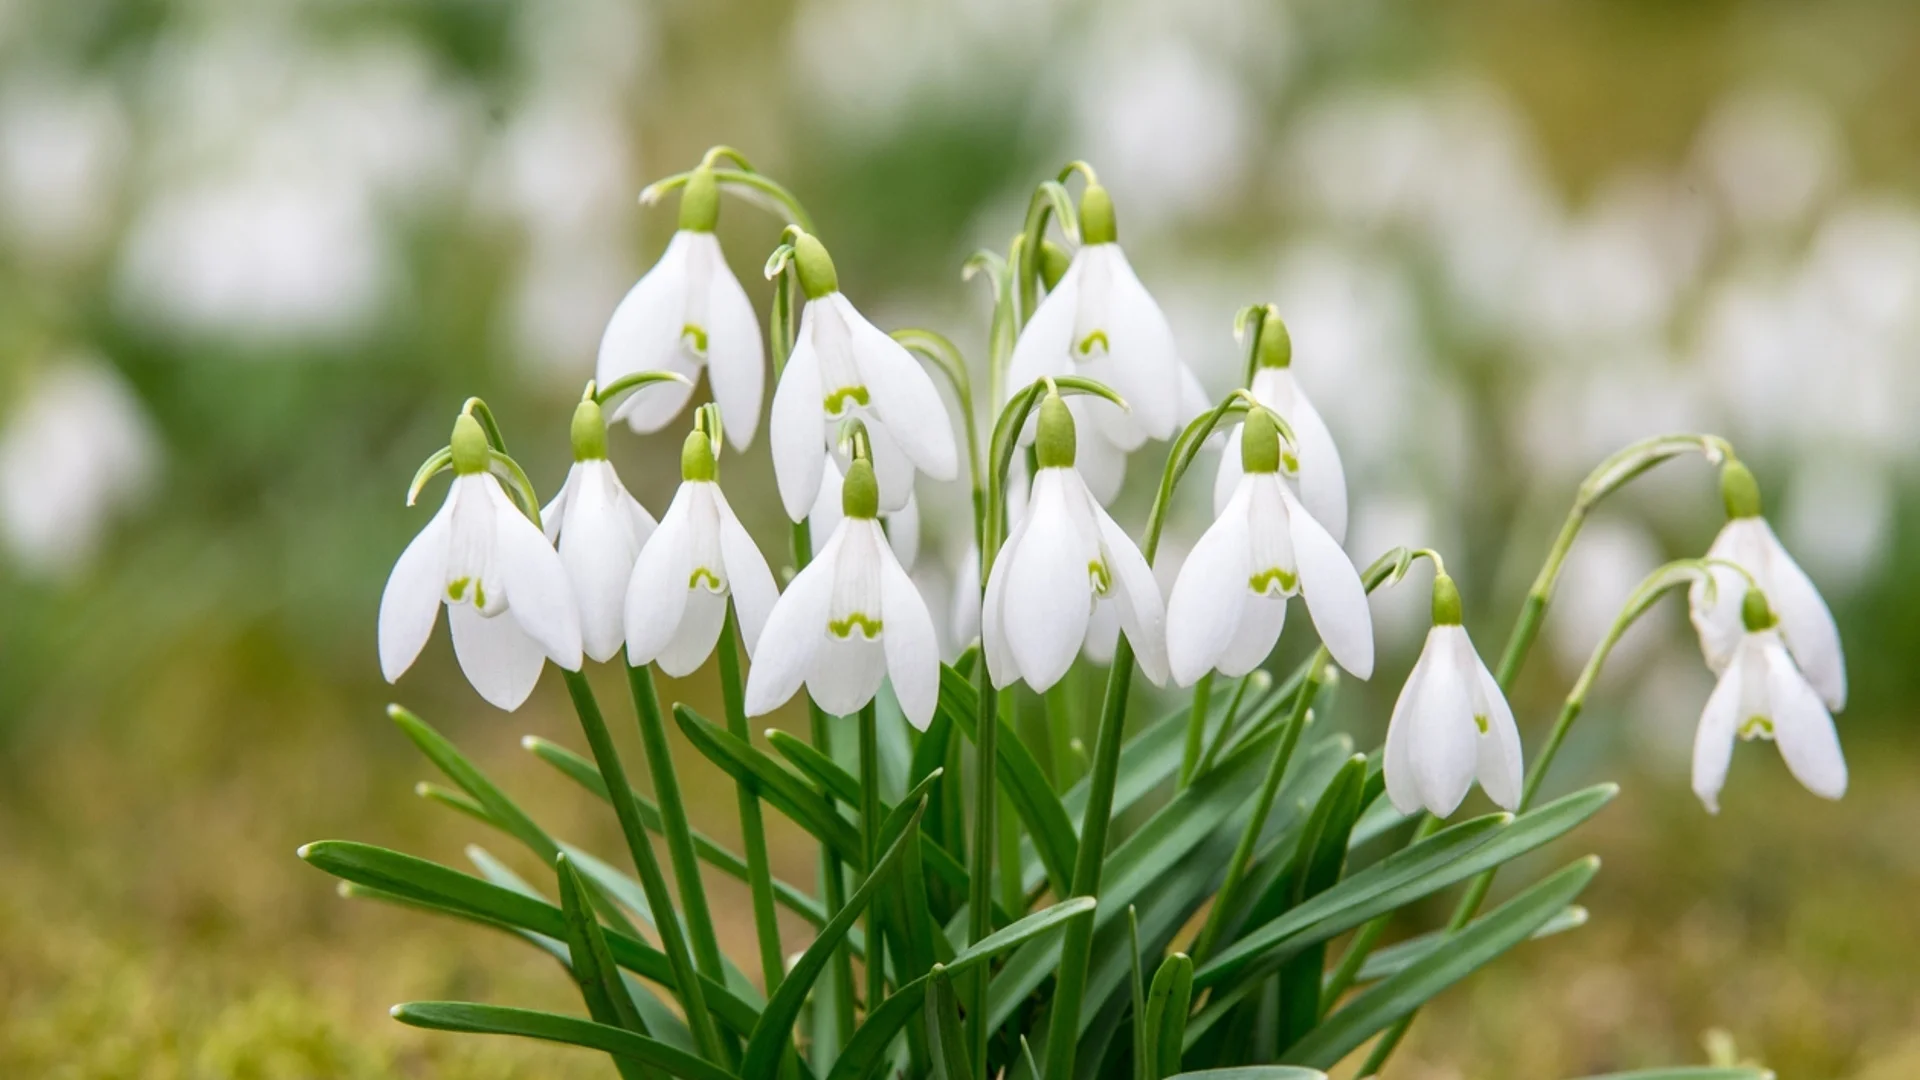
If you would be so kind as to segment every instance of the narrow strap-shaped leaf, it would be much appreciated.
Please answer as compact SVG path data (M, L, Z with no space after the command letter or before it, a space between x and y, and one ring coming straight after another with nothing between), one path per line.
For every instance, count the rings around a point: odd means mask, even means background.
M426 800L452 809L491 827L500 828L499 824L478 801L460 791L422 780L414 786L415 794Z
M1368 760L1363 754L1351 757L1327 789L1307 831L1313 841L1303 852L1302 864L1295 878L1294 904L1325 891L1338 881L1345 861L1351 829L1360 812L1367 780ZM1280 1006L1276 1047L1290 1045L1305 1035L1321 1017L1320 987L1325 967L1325 942L1304 948L1300 954L1287 961L1279 973Z
M958 1002L946 970L942 965L935 965L929 974L928 986L924 998L924 1015L931 1060L933 1080L973 1080L974 1075L967 1048L965 1034L960 1020Z
M1130 970L1131 1009L1134 1056L1134 1074L1137 1080L1147 1080L1149 1073L1148 1045L1146 1038L1147 1003L1140 944L1138 916L1134 906L1128 905L1128 923L1131 965Z
M420 1028L467 1033L510 1035L586 1047L658 1068L681 1080L735 1080L733 1074L662 1042L610 1026L563 1015L516 1008L461 1002L415 1002L394 1006L392 1016L401 1023Z
M1597 872L1599 860L1591 856L1575 862L1534 885L1401 972L1375 986L1332 1015L1286 1051L1283 1057L1315 1067L1330 1067L1380 1031L1519 942L1524 941L1575 898Z
M1431 951L1450 935L1443 929L1420 935L1374 951L1367 958L1354 980L1359 983L1372 983L1398 973ZM1558 913L1534 933L1534 939L1549 937L1584 926L1590 917L1587 909L1575 903Z
M790 1048L793 1025L804 1002L835 951L901 857L906 847L905 835L897 835L887 844L885 851L866 878L795 963L763 1011L751 1034L740 1064L743 1077L772 1077L783 1054ZM924 802L910 816L902 832L917 829Z
M563 746L535 736L526 736L521 742L527 750L603 801L609 801L610 797L598 768L591 760ZM744 858L695 829L693 836L696 852L703 861L742 882L747 881L748 869ZM815 926L823 924L827 917L818 900L799 888L777 878L773 882L776 899L784 906ZM642 821L650 831L658 833L663 827L657 806L643 796L634 792L633 800Z
M759 785L760 796L814 836L830 845L842 860L857 866L865 862L858 831L835 811L831 803L807 782L751 746L711 723L684 704L676 704L673 711L677 722L694 747L737 780L745 778Z
M1144 1025L1148 1080L1161 1080L1176 1073L1180 1066L1185 1024L1191 1006L1194 964L1186 954L1176 953L1167 958L1156 973L1148 993Z
M1046 779L1046 775L1004 717L994 740L1000 782L1032 838L1056 895L1066 895L1078 845L1077 834L1066 810ZM973 686L953 668L942 666L938 708L970 740L977 741L978 696Z
M562 854L555 862L564 916L568 931L569 969L595 1022L643 1035L649 1033L621 979L583 883L566 855ZM623 1077L641 1077L654 1075L652 1070L624 1056L615 1055L615 1063Z
M410 711L397 705L388 708L389 716L401 730L442 772L481 806L493 822L540 855L549 865L559 853L558 845L537 823L441 734Z
M860 806L862 795L858 779L806 742L783 731L774 729L766 732L767 743L801 773L821 786L833 799L856 809Z
M513 926L563 941L568 937L564 916L559 907L430 861L371 845L347 841L320 841L300 848L300 857L318 868L344 880L390 892L461 917ZM671 990L675 985L672 970L664 954L634 937L611 931L606 934L608 946L618 965ZM737 1033L750 1032L758 1021L761 1012L726 986L703 976L703 988L714 1016Z

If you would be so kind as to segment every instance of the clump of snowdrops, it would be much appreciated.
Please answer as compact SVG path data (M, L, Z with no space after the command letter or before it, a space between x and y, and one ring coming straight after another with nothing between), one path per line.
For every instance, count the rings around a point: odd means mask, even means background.
M1376 1075L1425 1001L1522 942L1578 928L1597 859L1578 858L1481 911L1498 870L1574 829L1614 797L1609 784L1539 801L1547 771L1618 636L1665 593L1682 587L1717 687L1704 705L1693 759L1695 792L1714 811L1737 740L1771 740L1808 790L1838 799L1847 777L1832 718L1847 693L1841 649L1827 606L1766 525L1755 479L1722 438L1682 433L1627 446L1588 476L1491 671L1463 623L1459 593L1438 551L1402 547L1360 568L1342 550L1348 497L1336 439L1299 387L1281 313L1259 304L1237 316L1246 385L1213 403L1179 357L1167 322L1120 248L1113 198L1083 162L1040 185L1006 255L981 251L965 267L994 291L984 415L960 350L928 329L879 330L840 290L832 258L794 195L724 146L642 194L649 203L678 190L680 230L614 313L569 430L575 465L544 506L484 403L470 399L412 482L410 504L441 471L454 474L444 503L396 562L379 611L379 658L390 681L412 666L445 608L455 655L479 695L506 711L525 702L549 661L559 669L580 719L587 753L531 738L526 748L615 812L633 872L553 836L428 724L396 705L391 717L455 785L421 790L537 855L552 874L531 882L477 846L473 874L358 842L323 841L300 852L354 895L408 904L503 930L558 959L581 990L585 1017L474 1003L414 1002L392 1012L415 1027L529 1037L597 1049L628 1078L1137 1077L1308 1078L1349 1059ZM1718 468L1728 524L1704 556L1663 565L1630 598L1528 759L1505 693L1526 661L1569 550L1592 507L1654 466L1696 453ZM1421 559L1432 564L1432 630L1394 705L1384 747L1365 752L1315 720L1315 705L1341 678L1376 675L1368 593L1400 584ZM974 513L945 659L931 608L907 571L922 547L915 484L921 478L970 483ZM727 503L723 456L758 436L770 356L774 387L766 424L781 503L794 525L785 550L762 548ZM765 330L712 233L726 191L780 211L789 221L764 269L774 292ZM668 749L667 719L735 783L743 851L731 851L692 828ZM628 493L606 456L610 437L684 425L680 489L657 519ZM1221 446L1209 526L1164 596L1152 571L1170 499L1210 443ZM584 671L589 662L624 666L654 797L636 794ZM754 954L722 953L702 875L743 879L753 900ZM818 842L818 880L804 886L772 876L764 815L783 814ZM1166 443L1157 496L1145 522L1119 523L1104 508L1148 443ZM659 699L652 669L684 677L713 660L726 713L717 721ZM1381 947L1397 911L1464 883L1446 927ZM1320 645L1291 672L1268 667L1295 596ZM752 721L804 693L812 738L752 734ZM1136 677L1190 696L1163 716L1129 709ZM1028 746L1009 723L1019 695L1043 703L1047 740ZM1103 697L1068 693L1076 664L1107 668ZM1634 1076L1761 1077L1763 1070L1722 1064ZM1450 821L1475 782L1500 812ZM782 907L812 932L782 939ZM688 410L703 372L713 400Z

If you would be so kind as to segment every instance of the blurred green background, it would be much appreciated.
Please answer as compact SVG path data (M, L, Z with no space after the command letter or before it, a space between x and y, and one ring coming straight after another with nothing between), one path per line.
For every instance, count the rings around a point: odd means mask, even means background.
M636 191L724 140L791 185L816 216L848 293L884 326L930 325L979 355L987 299L956 272L974 247L1005 248L1034 183L1074 156L1100 167L1136 269L1169 311L1188 361L1215 395L1234 383L1233 310L1272 299L1294 329L1297 368L1347 455L1357 559L1402 543L1440 546L1468 591L1468 627L1493 652L1579 478L1602 454L1637 436L1694 427L1726 433L1761 475L1771 517L1836 608L1855 690L1840 729L1855 776L1842 804L1804 794L1765 747L1739 753L1722 815L1710 819L1685 788L1692 723L1711 684L1673 606L1628 638L1550 786L1619 777L1625 795L1572 844L1606 858L1585 929L1522 949L1427 1010L1392 1075L1530 1079L1706 1057L1711 1042L1800 1078L1892 1080L1920 1075L1920 794L1911 732L1920 685L1920 491L1920 6L1875 0L1394 4L1369 0L624 2L620 0L16 0L0 5L0 1075L12 1077L543 1077L612 1075L584 1052L410 1032L383 1016L393 1000L461 996L572 1010L565 977L541 958L481 931L342 900L292 853L304 840L352 836L455 862L477 830L409 793L429 770L380 713L395 696L446 730L561 833L617 851L612 823L517 746L524 732L579 744L554 681L512 717L479 702L438 637L398 691L379 680L372 627L385 572L426 513L402 507L404 485L468 393L486 396L543 492L563 476L566 420L613 305L666 241L674 214L637 206ZM1665 558L1702 552L1721 520L1711 472L1682 460L1607 507L1583 539L1515 704L1531 748L1599 632L1639 576ZM1374 740L1425 625L1419 583L1376 605L1384 657L1373 687L1343 689L1333 721ZM937 601L962 550L964 493L922 488L928 523L917 572ZM770 553L784 542L763 441L726 472L735 505ZM614 440L628 486L658 513L675 481L672 434ZM720 236L757 302L777 220L730 200ZM711 832L733 835L731 790L689 752L679 759ZM1167 566L1204 524L1204 479L1183 497ZM714 881L715 903L745 957L744 894ZM1139 527L1150 449L1117 516ZM778 848L783 872L807 881L811 858L797 841ZM700 704L716 697L709 670L668 690Z

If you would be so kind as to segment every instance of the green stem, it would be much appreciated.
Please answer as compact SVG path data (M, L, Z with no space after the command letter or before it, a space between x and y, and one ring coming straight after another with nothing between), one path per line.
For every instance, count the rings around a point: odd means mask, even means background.
M968 943L980 942L992 933L992 880L997 844L995 820L999 797L997 777L998 694L992 685L984 655L977 663L977 691L978 709L975 730L975 815L971 849L968 907ZM988 965L983 965L970 977L967 1016L967 1037L974 1061L985 1062L989 1032L987 1028ZM983 582L991 570L990 555L983 554Z
M1074 781L1071 744L1075 736L1074 723L1076 714L1071 706L1069 698L1073 671L1070 671L1044 693L1043 700L1049 750L1049 762L1056 791L1064 792Z
M1009 795L1003 790L999 796L997 853L999 866L998 878L1001 888L1001 905L1012 918L1019 919L1026 906L1025 894L1022 887L1023 869L1020 845L1020 822Z
M876 704L871 700L859 711L859 764L861 783L861 830L866 867L870 870L877 865L880 854L881 802ZM867 1015L872 1016L884 996L884 943L881 921L882 904L876 902L868 906L865 919L867 949L865 958Z
M1217 734L1207 747L1197 767L1197 772L1204 773L1212 768L1219 755L1232 736L1246 696L1251 688L1258 684L1260 693L1265 693L1266 687L1271 685L1271 678L1264 670L1258 670L1238 680Z
M700 1052L708 1061L725 1062L718 1029L705 1001L704 989L675 911L673 898L652 849L622 764L592 690L583 672L562 672L592 752L608 790L644 892L655 917L655 926L676 983L675 989Z
M648 666L627 666L630 689L639 719L639 727L660 813L661 822L689 930L694 956L702 973L715 980L725 982L725 971L712 921L685 808L671 754L654 681Z
M1337 967L1324 986L1321 996L1323 1013L1331 1008L1352 985L1368 957L1387 927L1387 919L1377 918L1365 924L1357 931Z
M1254 853L1302 732L1313 700L1320 686L1328 657L1326 647L1320 646L1309 662L1306 678L1295 697L1288 723L1229 863L1223 884L1216 894L1207 919L1197 939L1193 955L1198 962L1211 955L1218 936L1231 914L1236 892L1251 864Z
M755 785L743 781L736 785L747 877L753 910L765 992L770 996L783 978L784 963L763 814ZM736 637L738 616L729 603L718 645L718 658L724 705L729 731L745 743L752 742L744 707L743 688Z
M1199 680L1194 687L1181 766L1175 790L1183 789L1192 781L1200 760L1205 741L1205 733L1212 689L1214 680L1214 671L1208 671Z

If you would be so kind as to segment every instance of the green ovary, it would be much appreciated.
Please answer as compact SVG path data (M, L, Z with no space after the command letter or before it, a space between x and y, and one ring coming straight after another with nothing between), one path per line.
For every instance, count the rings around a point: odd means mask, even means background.
M840 416L849 401L864 408L870 403L870 395L864 386L853 386L838 389L829 394L824 400L824 410L830 416Z
M721 578L712 571L704 567L696 567L692 572L689 579L689 589L704 586L709 592L718 593L724 591L724 584Z
M1076 344L1075 349L1080 356L1091 356L1096 344L1102 353L1110 352L1110 342L1104 330L1094 330L1083 338Z
M692 351L697 355L704 356L708 350L708 336L704 328L694 324L684 324L679 337L689 344Z
M831 620L828 627L830 633L837 638L849 639L857 628L864 639L871 641L880 637L883 627L883 621L856 612L843 619Z
M1249 587L1257 595L1272 595L1275 585L1279 587L1279 595L1290 595L1297 587L1297 576L1283 569L1275 567L1255 573L1249 578Z

